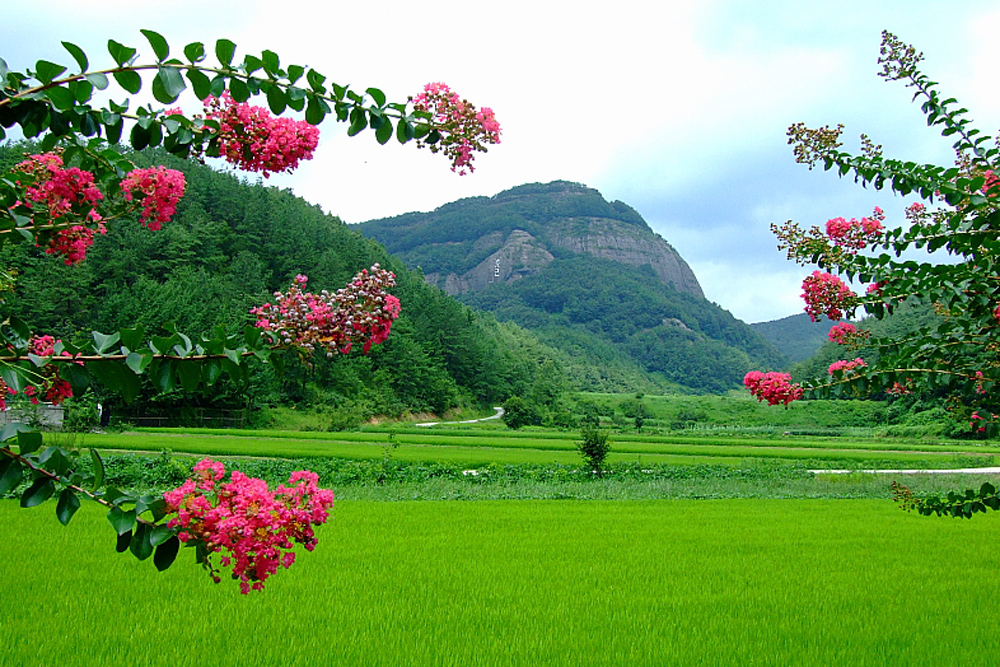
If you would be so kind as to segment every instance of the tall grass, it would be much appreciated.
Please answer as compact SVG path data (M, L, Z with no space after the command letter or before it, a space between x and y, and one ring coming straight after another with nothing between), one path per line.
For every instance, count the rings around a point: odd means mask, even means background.
M0 665L341 665L390 666L730 665L985 666L996 662L1000 556L994 546L1000 517L991 515L967 521L918 517L874 501L759 501L390 503L340 502L333 523L321 529L319 548L270 580L263 593L242 598L230 581L214 586L185 552L166 574L111 549L110 529L98 510L90 505L65 529L48 514L0 502L0 602L6 610Z

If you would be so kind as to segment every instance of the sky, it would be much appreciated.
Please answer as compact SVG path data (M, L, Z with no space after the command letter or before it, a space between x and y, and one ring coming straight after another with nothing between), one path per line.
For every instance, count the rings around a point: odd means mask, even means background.
M492 108L502 127L502 143L475 158L476 173L459 177L443 157L408 145L378 145L370 131L349 139L342 124L323 123L317 156L294 173L269 179L349 223L435 208L462 197L489 196L524 183L569 180L598 189L606 199L626 201L690 263L708 298L748 323L767 321L802 312L801 280L815 268L794 265L778 250L769 225L793 220L805 226L822 225L828 218L868 216L876 204L886 210L888 226L900 223L906 201L795 163L784 132L796 121L814 127L843 122L845 150L856 151L862 131L884 147L886 157L949 165L953 158L951 143L927 126L907 87L877 77L881 30L891 31L924 53L923 71L968 109L976 127L993 136L1000 128L1000 88L995 83L995 40L1000 31L1000 3L992 1L856 0L724 0L672 1L625 0L593 4L547 0L477 3L464 0L353 2L172 1L164 4L112 0L35 0L4 8L0 31L0 55L12 69L23 70L40 58L69 65L73 62L59 42L70 41L85 49L93 66L110 65L105 46L109 38L151 54L140 28L162 33L177 54L187 42L232 39L240 54L274 50L284 64L311 65L331 80L361 90L374 85L398 102L418 93L427 82L444 82L474 104ZM190 95L184 109L194 112L200 108Z

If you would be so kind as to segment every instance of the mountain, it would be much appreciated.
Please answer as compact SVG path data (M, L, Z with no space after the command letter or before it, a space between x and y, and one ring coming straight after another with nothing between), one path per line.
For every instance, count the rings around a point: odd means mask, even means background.
M673 285L679 292L704 297L702 290L693 272L677 251L661 237L653 232L635 210L620 201L606 202L598 191L575 183L557 181L547 184L527 184L505 191L495 196L464 199L443 206L430 213L411 213L391 218L366 222L358 226L362 233L383 243L388 251L401 257L409 266L422 268L428 282L440 287L450 294L481 290L497 282L508 283L539 272L558 258L576 254L585 254L637 267L649 266L661 281Z
M772 321L751 324L750 326L774 345L776 349L794 363L803 361L815 355L823 345L828 342L828 333L833 323L825 317L814 323L805 312Z
M159 395L149 386L139 401L139 410L166 406L232 407L281 404L350 410L359 420L377 414L430 411L439 414L456 407L471 405L493 406L512 395L527 393L540 374L539 359L550 359L558 366L564 355L543 345L532 334L484 313L478 313L431 286L376 243L287 190L250 183L195 162L179 160L160 150L130 156L140 165L163 164L184 172L188 187L171 222L155 233L131 219L116 220L103 235L96 235L85 262L69 267L30 243L9 243L0 248L0 266L17 276L16 289L0 298L0 320L15 312L36 331L65 339L89 339L93 330L108 332L140 325L153 334L167 321L191 335L210 330L218 323L237 331L250 322L249 309L272 298L273 291L286 289L296 274L308 274L310 291L339 288L359 270L377 262L396 273L397 285L392 291L403 305L389 339L366 356L354 353L331 359L316 354L306 366L289 352L284 376L255 364L248 395L221 380L209 396ZM0 168L12 166L34 151L33 144L0 144ZM100 395L105 406L116 399Z
M582 388L601 390L637 390L621 381L635 382L637 375L658 387L720 392L739 386L748 369L784 367L788 362L765 338L721 308L705 299L694 273L675 249L651 230L636 210L621 202L607 202L598 191L573 182L559 181L547 184L528 184L488 197L470 198L447 204L429 213L413 213L359 224L358 228L414 268L421 268L427 281L456 296L465 303L534 331L545 344L562 350L572 359L599 359L617 369L614 377L567 373Z

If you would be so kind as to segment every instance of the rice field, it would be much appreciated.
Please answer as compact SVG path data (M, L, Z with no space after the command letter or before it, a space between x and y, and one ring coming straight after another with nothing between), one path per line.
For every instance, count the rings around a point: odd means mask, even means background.
M575 448L579 433L553 430L524 432L498 430L485 432L447 428L341 432L237 431L217 429L142 429L136 432L116 434L87 434L76 444L89 447L151 451L163 450L215 456L339 457L353 459L378 459L386 456L386 448L392 445L392 456L398 460L457 464L472 468L493 463L577 464L581 460ZM612 436L613 446L607 461L641 461L666 464L727 463L737 464L748 458L766 458L790 461L852 461L861 465L870 460L883 465L946 468L993 465L1000 452L996 443L928 443L842 438L660 436L625 434Z
M264 592L243 598L231 581L216 585L184 553L167 573L113 551L110 530L98 507L86 505L66 529L44 507L21 511L12 500L0 502L0 603L5 608L0 665L363 665L367 666L620 665L991 665L996 664L1000 554L995 547L1000 516L986 515L971 521L925 518L902 512L888 502L865 500L665 501L339 502L334 521L321 529L319 547L270 580Z

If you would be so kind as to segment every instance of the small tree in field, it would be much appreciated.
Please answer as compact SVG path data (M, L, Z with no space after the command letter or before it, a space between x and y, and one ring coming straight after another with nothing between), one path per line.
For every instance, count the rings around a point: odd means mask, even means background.
M109 67L92 69L88 55L74 43L62 43L76 67L40 60L27 72L14 71L0 58L0 142L11 127L33 143L32 153L0 176L0 245L27 241L71 265L84 261L95 235L105 233L106 225L136 221L154 232L170 222L187 184L182 172L162 167L136 168L128 153L157 146L180 158L219 157L242 170L264 175L293 170L318 147L319 125L328 117L347 124L349 137L370 129L379 143L410 142L446 156L457 173L472 172L474 155L499 142L500 128L490 108L477 108L439 82L403 102L389 102L377 87L360 92L331 82L315 69L283 63L272 50L236 59L236 45L226 39L215 41L212 62L204 43L190 43L173 57L167 41L155 31L142 30L153 56L141 62L137 49L108 41ZM385 340L402 306L391 293L394 276L377 265L360 271L340 290L307 291L308 277L297 275L288 289L250 312L244 330L189 335L167 326L157 336L138 327L107 333L94 332L88 344L74 345L34 331L14 313L3 312L0 324L0 410L8 396L18 394L55 403L82 393L94 379L131 401L138 395L143 374L160 390L208 391L223 374L242 384L248 381L247 362L252 358L279 365L278 349L296 349L304 360L317 352L332 357L360 347L363 353ZM154 562L159 571L171 566L182 543L195 548L196 559L219 581L214 553L246 592L261 588L266 577L295 560L294 544L314 547L313 527L325 521L334 498L310 471L299 471L277 489L233 471L227 480L222 464L207 459L196 465L191 479L163 496L132 496L107 486L99 452L43 445L43 434L14 423L0 432L0 496L28 481L20 505L31 508L57 494L56 515L66 525L86 497L103 505L117 536L117 549ZM94 92L109 89L134 97L146 83L157 104L130 108L130 99L95 107ZM202 108L192 114L172 105L189 90ZM11 272L0 271L0 294L14 288ZM259 95L267 108L248 103Z
M586 425L580 431L582 440L576 443L577 448L591 470L598 475L602 475L604 462L612 444L607 433L596 426Z
M819 266L802 283L807 313L814 319L824 315L836 321L828 336L850 352L829 367L828 377L797 385L786 374L749 372L745 385L761 400L786 404L805 395L819 396L921 393L939 397L957 419L968 420L987 437L996 433L1000 407L1000 209L1000 146L975 128L954 99L942 97L933 82L917 68L923 55L890 33L884 31L881 48L882 78L911 86L930 127L939 127L943 135L954 139L955 165L947 167L884 158L881 147L862 134L860 155L840 151L843 126L811 129L797 123L787 132L797 160L812 168L817 164L877 189L887 188L916 200L903 207L894 227L881 209L852 218L836 217L806 230L791 222L773 228L792 261ZM932 323L894 337L877 338L844 319L860 312L881 320L905 302L932 309L940 316ZM1000 506L995 489L986 484L978 493L950 494L948 501L914 498L903 486L896 486L898 496L907 507L962 516ZM867 285L859 294L851 289L844 278ZM928 253L923 260L909 259L914 250ZM855 354L862 346L871 352L866 359Z

